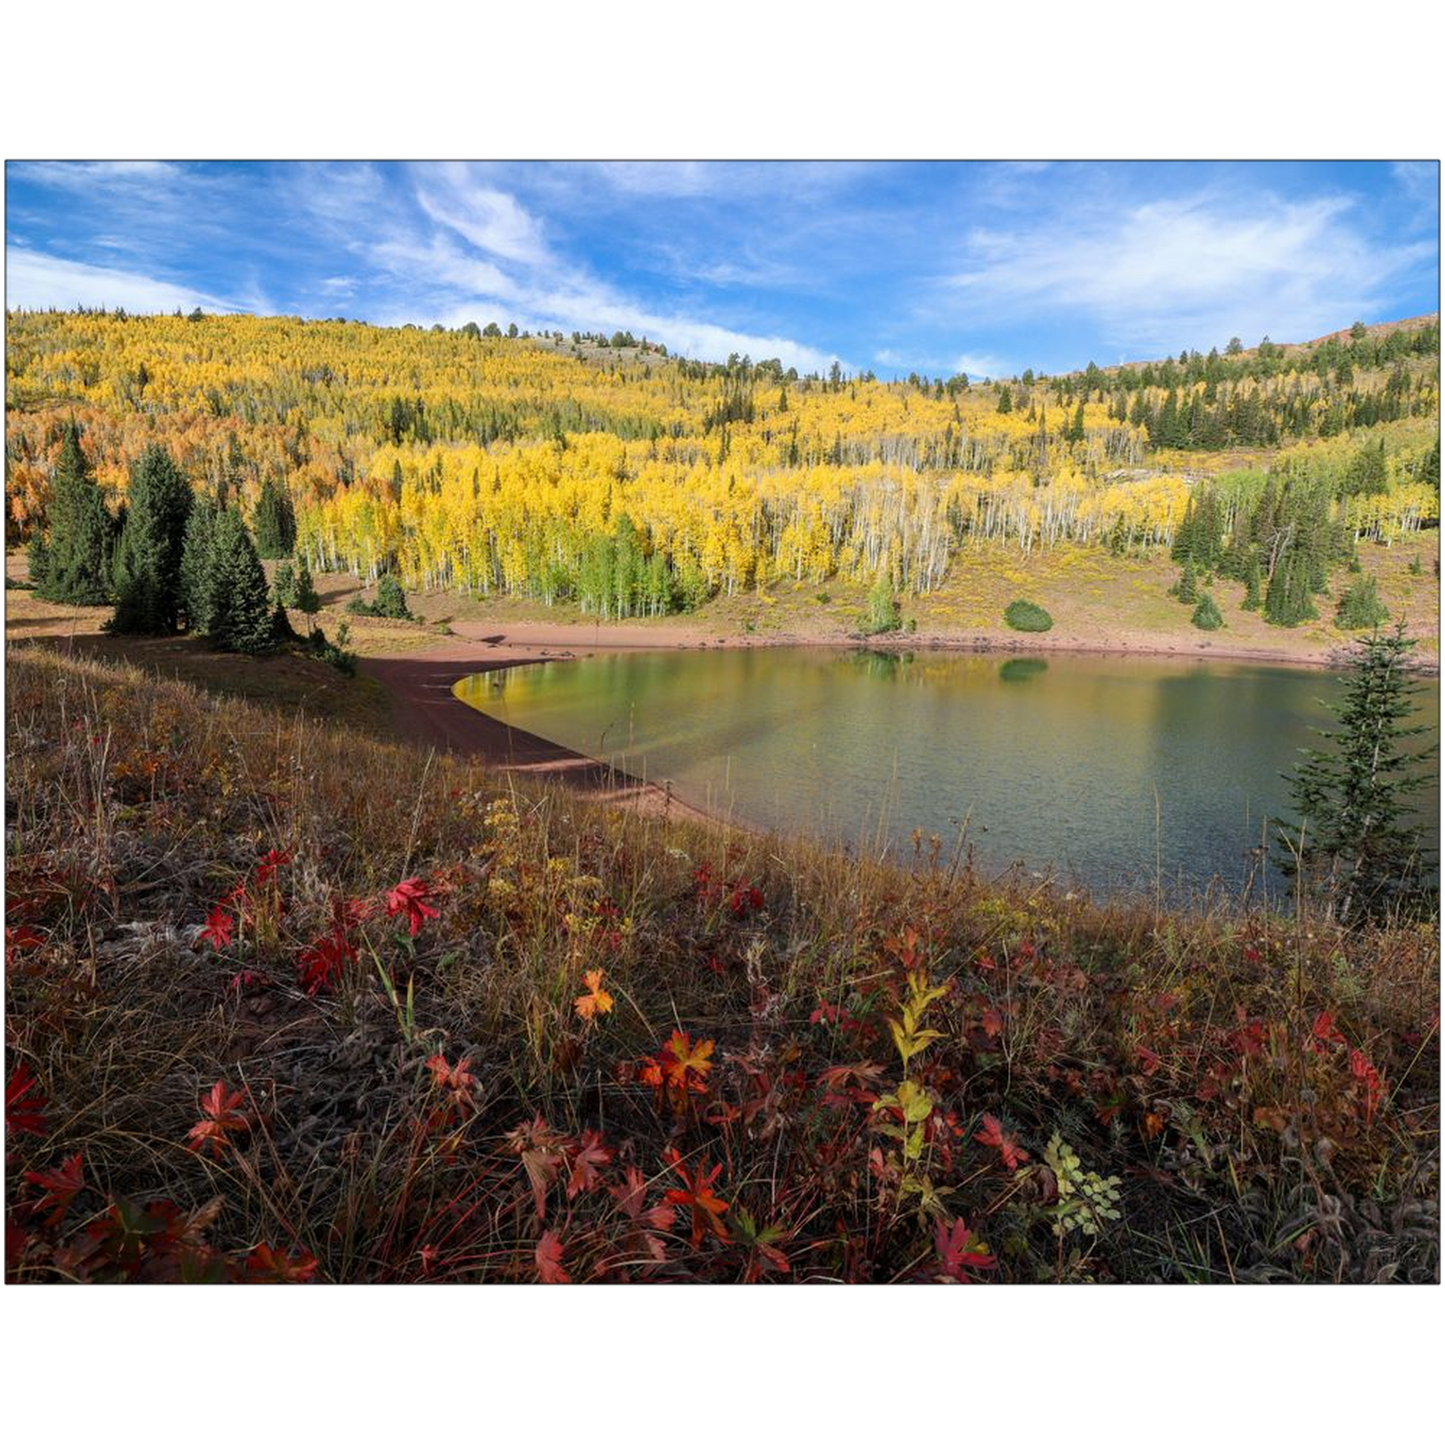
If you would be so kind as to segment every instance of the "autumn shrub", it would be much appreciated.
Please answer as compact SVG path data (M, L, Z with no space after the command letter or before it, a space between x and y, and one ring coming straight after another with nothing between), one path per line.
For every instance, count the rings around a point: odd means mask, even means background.
M1053 627L1053 620L1050 614L1042 607L1030 601L1017 599L1008 605L1004 614L1005 621L1009 627L1015 630L1027 632L1047 632Z

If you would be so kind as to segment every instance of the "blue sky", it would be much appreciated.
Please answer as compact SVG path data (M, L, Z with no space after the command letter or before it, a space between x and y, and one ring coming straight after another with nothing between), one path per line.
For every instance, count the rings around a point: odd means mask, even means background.
M193 308L356 318L383 324L513 321L529 329L632 330L694 357L774 356L805 371L839 359L848 370L982 376L1071 369L1245 340L1304 340L1359 320L1382 321L1434 310L1438 303L1438 163L289 163L10 163L6 167L6 282L9 307L123 306L132 312Z

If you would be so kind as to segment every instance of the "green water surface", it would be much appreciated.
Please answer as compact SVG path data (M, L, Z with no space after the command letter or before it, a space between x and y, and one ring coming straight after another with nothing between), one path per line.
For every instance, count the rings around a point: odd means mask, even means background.
M1229 891L1281 886L1260 868L1257 851L1267 816L1289 810L1284 774L1330 719L1322 700L1339 698L1341 679L1328 673L1218 661L1070 656L1011 657L935 652L901 654L815 648L610 653L464 678L454 689L458 698L510 724L673 788L686 801L758 824L910 856L913 830L941 836L949 852L964 829L978 865L995 872L1013 864L1096 889L1169 887L1194 892L1217 880ZM1438 690L1432 678L1420 685L1420 721L1438 728ZM1421 799L1433 846L1438 840L1438 793Z

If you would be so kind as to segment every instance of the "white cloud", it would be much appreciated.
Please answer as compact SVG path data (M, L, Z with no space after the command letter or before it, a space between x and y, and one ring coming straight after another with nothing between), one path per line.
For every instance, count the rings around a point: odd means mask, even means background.
M476 182L464 162L428 167L416 191L419 204L430 218L456 232L475 247L498 257L530 265L546 264L550 260L540 224L512 195Z
M1268 333L1280 340L1304 340L1374 312L1386 281L1431 253L1428 243L1374 247L1344 222L1351 203L1339 197L1290 204L1265 196L1249 211L1232 204L1229 197L1213 194L1141 205L1121 213L1074 214L1029 231L976 232L969 238L970 264L946 281L945 300L960 317L975 321L1083 311L1103 324L1106 342L1164 350Z
M236 311L239 307L188 287L166 282L133 271L85 264L14 246L6 249L6 282L7 306L18 309L72 308L79 306L113 309L119 306L133 313L150 313L201 308L208 311Z
M952 363L954 374L964 374L972 381L1017 375L1018 369L1011 363L995 356L975 353L958 355Z
M178 179L182 173L180 167L174 163L158 161L44 161L15 163L10 167L16 177L63 189L79 190L153 184Z

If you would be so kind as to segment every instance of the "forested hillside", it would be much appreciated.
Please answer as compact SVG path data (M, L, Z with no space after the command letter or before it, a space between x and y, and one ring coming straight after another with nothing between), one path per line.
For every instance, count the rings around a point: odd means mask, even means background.
M920 594L937 588L960 549L996 546L1029 552L1073 541L1124 555L1170 549L1179 560L1268 589L1283 568L1314 586L1366 536L1387 541L1439 522L1438 319L1347 331L1310 345L1186 353L1152 364L970 385L966 378L801 376L774 361L686 362L630 337L505 336L495 327L443 331L276 318L37 313L9 317L6 538L14 545L43 530L64 424L73 418L112 514L124 507L130 469L151 442L165 446L199 489L239 504L258 536L295 525L295 550L316 570L351 570L369 581L394 571L406 586L574 602L603 617L673 612L782 580L821 583L834 575Z

